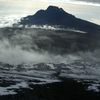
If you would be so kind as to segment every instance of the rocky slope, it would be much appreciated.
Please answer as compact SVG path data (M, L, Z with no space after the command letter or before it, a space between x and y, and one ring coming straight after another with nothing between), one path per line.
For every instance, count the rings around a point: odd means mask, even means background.
M69 63L64 64L66 63L57 64L49 63L29 64L25 64L15 65L17 66L1 63L0 64L0 95L7 95L11 94L13 95L17 93L15 90L20 90L20 88L26 88L31 89L30 85L39 85L53 83L58 82L62 82L64 78L65 79L72 79L78 81L76 82L81 82L81 83L86 85L86 91L93 91L99 93L100 91L100 66L100 62L86 61L77 60Z

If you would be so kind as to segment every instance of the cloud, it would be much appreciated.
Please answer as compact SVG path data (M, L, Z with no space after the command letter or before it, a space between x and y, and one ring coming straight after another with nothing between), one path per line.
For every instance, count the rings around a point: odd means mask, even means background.
M0 62L7 63L11 64L16 65L24 63L42 63L40 62L49 63L67 63L71 62L75 60L85 60L89 61L87 60L99 61L100 57L99 53L100 51L100 50L96 50L93 52L79 52L75 54L66 54L62 56L63 55L57 55L51 54L47 52L45 52L45 51L41 53L41 52L36 51L32 50L28 51L27 50L23 50L20 45L15 46L11 45L7 39L2 39L4 40L0 41Z
M45 44L49 45L49 42L52 42L51 38L47 37L46 35L42 35L38 36L38 34L32 30L33 31L29 30L30 31L25 30L19 31L20 30L15 30L14 33L10 33L12 32L11 28L9 33L9 31L6 32L8 32L7 34L10 35L9 39L7 35L4 35L7 33L5 33L1 31L0 32L0 39L1 37L0 42L0 62L7 63L15 65L17 64L28 63L42 63L40 62L49 63L57 63L68 62L72 60L78 60L76 59L80 58L75 55L68 54L63 56L59 54L50 53L49 50L44 50L41 48L39 48L36 42L36 41L40 44L42 45Z
M40 62L49 63L66 63L71 62L75 60L82 60L82 59L99 61L100 57L99 53L100 51L100 50L96 50L92 52L84 52L84 53L80 51L72 53L67 53L61 54L62 50L64 50L60 48L62 47L56 47L50 46L53 40L55 44L56 44L53 38L48 36L50 35L52 36L54 34L55 39L56 37L59 41L59 36L54 33L51 33L51 32L55 32L53 31L50 32L50 30L48 32L47 30L45 31L42 30L39 35L36 30L31 29L29 30L25 29L23 30L19 30L11 31L14 29L9 29L11 30L6 30L4 31L0 30L0 62L7 63L15 65L17 64L28 63L42 63ZM45 47L47 47L47 49L42 49ZM72 50L74 47L75 46L72 46ZM49 49L53 51L50 52ZM59 54L59 50L61 51ZM53 48L55 50L52 50ZM45 32L47 33L44 33Z
M56 2L68 3L77 1L81 2L85 2L90 3L88 2L96 3L100 3L100 0L9 0L9 2L54 2L58 3ZM0 0L3 1L7 1L5 0Z
M4 39L2 40L4 41L0 41L0 61L4 63L7 63L15 65L17 64L28 63L39 63L43 62L48 63L58 63L67 62L69 61L78 59L79 57L71 55L70 54L65 56L57 55L56 56L47 52L42 52L44 53L37 52L33 50L31 51L27 51L22 49L21 46L12 46L9 42L8 40Z
M96 3L100 3L100 0L76 0L74 1L78 1L89 2Z
M100 25L100 18L91 18L90 21L92 22Z

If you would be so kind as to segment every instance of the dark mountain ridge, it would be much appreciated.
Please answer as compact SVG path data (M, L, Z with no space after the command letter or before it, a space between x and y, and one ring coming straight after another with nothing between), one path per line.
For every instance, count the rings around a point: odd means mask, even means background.
M68 28L80 30L85 31L89 33L93 33L96 32L96 33L100 31L100 26L90 22L77 18L73 15L66 12L61 8L59 8L55 6L50 6L45 10L40 10L38 11L33 15L28 16L23 18L19 24L24 25L22 26L26 25L30 25L28 26L35 25L52 25L50 26L56 25L60 27L61 28Z

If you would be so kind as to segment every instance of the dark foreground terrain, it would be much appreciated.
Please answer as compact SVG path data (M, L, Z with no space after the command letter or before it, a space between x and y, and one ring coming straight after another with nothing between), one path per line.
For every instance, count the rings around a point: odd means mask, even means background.
M19 90L16 89L15 91L19 92L17 93L19 94L13 95L0 96L0 100L100 100L100 92L96 93L98 92L88 91L87 92L85 88L88 87L80 82L77 82L71 79L62 79L65 81L55 83L40 85L32 85L30 84L31 89L27 89L23 88Z

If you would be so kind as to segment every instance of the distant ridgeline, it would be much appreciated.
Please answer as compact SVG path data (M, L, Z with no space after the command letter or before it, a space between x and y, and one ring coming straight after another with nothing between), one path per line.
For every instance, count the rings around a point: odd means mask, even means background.
M60 27L61 28L67 28L79 30L84 31L90 33L95 33L93 32L97 33L100 32L100 26L84 20L77 18L74 16L66 12L61 8L59 8L55 6L50 6L45 10L40 10L38 11L33 15L28 16L23 18L19 23L19 24L24 26L27 25L29 26L34 25L49 25L51 26L56 25Z

